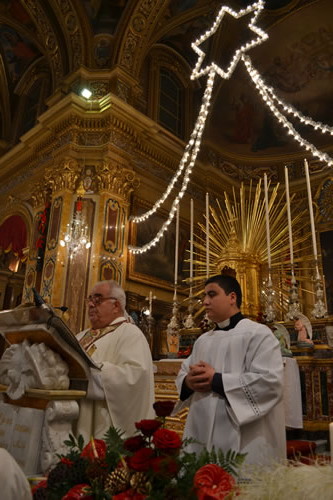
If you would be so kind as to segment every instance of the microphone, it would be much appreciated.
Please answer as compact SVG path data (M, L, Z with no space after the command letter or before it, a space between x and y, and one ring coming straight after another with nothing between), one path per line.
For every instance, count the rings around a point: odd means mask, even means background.
M35 288L32 288L34 299L35 305L36 307L40 307L54 313L53 309L57 309L62 312L66 312L69 308L65 306L53 307L46 303L42 296L39 294Z
M48 307L45 301L37 291L34 287L32 288L34 299L35 305L38 307L44 307L42 308Z

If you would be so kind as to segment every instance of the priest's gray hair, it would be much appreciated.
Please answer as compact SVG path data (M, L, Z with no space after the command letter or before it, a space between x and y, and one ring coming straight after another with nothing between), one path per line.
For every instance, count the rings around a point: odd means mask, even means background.
M122 287L114 280L104 280L106 281L101 281L95 284L98 285L106 283L107 283L109 287L109 291L110 295L111 296L117 299L119 303L123 313L125 313L126 303L126 296L124 291Z

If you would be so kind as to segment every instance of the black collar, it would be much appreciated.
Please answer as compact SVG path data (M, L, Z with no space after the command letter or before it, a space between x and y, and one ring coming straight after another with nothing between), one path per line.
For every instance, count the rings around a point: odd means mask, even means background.
M216 326L214 329L214 330L218 330L227 331L234 328L240 320L244 319L246 317L240 312L239 312L234 315L230 317L230 323L226 326L227 327L221 328L217 325Z

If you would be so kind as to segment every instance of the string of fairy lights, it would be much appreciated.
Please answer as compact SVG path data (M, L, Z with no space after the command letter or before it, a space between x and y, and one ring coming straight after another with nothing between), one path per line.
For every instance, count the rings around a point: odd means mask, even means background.
M283 127L287 129L289 135L307 151L320 160L328 165L333 167L333 159L326 153L320 150L302 136L288 119L286 115L290 115L299 120L301 124L305 124L322 133L333 135L333 128L304 115L277 96L272 87L267 85L259 73L253 66L247 51L261 44L268 39L268 34L257 25L257 20L265 5L265 0L257 0L246 8L236 11L227 6L222 6L217 15L211 27L192 44L192 48L199 57L191 75L191 79L197 79L207 74L207 81L201 107L195 125L185 149L177 170L162 196L155 203L151 209L139 216L133 216L129 219L136 224L146 222L160 207L169 197L177 182L183 176L181 186L173 201L167 218L153 239L141 246L128 246L129 251L134 254L143 254L158 243L168 229L175 216L181 200L185 193L201 146L201 142L210 106L216 73L224 79L230 79L239 61L244 63L249 75L264 103ZM200 47L206 40L216 34L225 15L229 15L237 19L253 13L248 25L254 36L235 51L226 71L215 62L209 60L205 66L207 55Z
M149 217L155 213L171 192L176 182L185 168L181 187L173 202L167 219L163 224L160 229L152 240L141 247L129 246L129 251L135 254L140 254L145 252L158 243L172 221L177 211L180 201L185 194L196 159L200 148L202 136L207 116L212 94L215 72L211 71L208 78L208 82L200 111L190 140L186 148L177 172L161 199L155 203L151 210L140 216L130 218L132 222L137 223L147 221ZM188 163L185 169L186 162Z
M277 98L272 88L267 87L257 71L254 69L248 56L244 56L243 59L246 68L249 74L264 102L277 119L282 125L284 127L288 129L288 133L293 136L294 140L296 141L307 150L311 152L313 156L317 157L321 161L327 163L329 166L333 166L333 159L326 153L320 151L312 144L301 136L285 115L282 114L274 104L274 100L275 100L282 105L282 101ZM323 133L329 132L333 136L333 130L331 127L325 126L319 122L316 122L311 119L304 117L301 119L301 114L293 108L293 110L285 105L284 110L288 113L292 113L294 117L299 119L302 123L309 125Z

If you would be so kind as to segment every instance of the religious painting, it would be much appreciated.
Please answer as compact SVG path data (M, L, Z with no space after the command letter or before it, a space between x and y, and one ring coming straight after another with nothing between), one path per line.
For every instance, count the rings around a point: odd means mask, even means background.
M175 258L176 232L176 220L174 219L160 241L154 246L146 252L142 254L133 254L129 253L129 279L142 282L156 286L172 289L174 282ZM167 213L160 212L150 217L147 221L136 224L132 223L130 239L131 244L140 247L153 239L167 218ZM190 234L188 224L184 223L180 221L179 228L178 276L178 282L179 288L186 288L184 280L189 277L189 263L185 262L189 257L189 244ZM136 213L143 213L150 207L145 207L145 209L141 206Z
M27 39L23 37L14 29L8 26L2 25L0 28L0 42L3 48L5 59L10 77L13 84L17 83L20 78L31 61L35 59L40 55L38 51Z
M270 27L269 38L263 43L247 53L264 83L269 86L277 97L314 120L332 126L332 113L333 51L331 43L333 36L333 26L327 17L326 8L331 4L331 0L322 0L320 9L311 2L300 12L296 9L280 23ZM273 113L271 109L264 101L245 68L244 64L238 63L234 73L229 80L215 79L213 95L214 102L206 126L206 134L226 152L232 155L244 155L248 158L257 156L258 151L262 154L278 154L299 151L299 146ZM306 126L298 119L291 120L297 132L319 148L326 144L328 138L318 131ZM237 38L238 23L233 32L222 34L230 43ZM281 109L275 100L275 104L282 113L284 121L292 117ZM302 25L302 35L295 27L296 23ZM279 5L283 4L283 0L279 0Z

